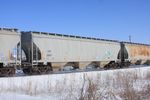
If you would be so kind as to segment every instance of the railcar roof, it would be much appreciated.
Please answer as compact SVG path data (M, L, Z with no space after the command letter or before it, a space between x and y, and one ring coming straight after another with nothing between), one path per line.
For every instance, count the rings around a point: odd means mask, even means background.
M103 39L91 37L87 37L74 35L68 35L64 34L52 33L41 32L33 31L21 31L24 33L29 33L42 34L56 36L65 37L76 38L83 39L96 40L104 41L115 42L119 43L119 41L117 40L115 40Z
M103 39L90 37L79 36L73 35L60 34L56 33L49 33L45 32L31 31L23 31L21 32L30 33L40 34L51 35L55 36L68 37L77 38L84 39L97 40L104 41L115 42L120 43L120 42L128 44L141 45L150 46L150 44L137 43L133 42L129 42L116 40Z
M52 33L43 32L33 31L21 31L21 33L29 33L42 34L56 36L65 37L78 38L83 39L96 40L104 41L115 42L120 43L120 42L124 43L129 44L141 45L150 46L150 44L137 43L131 42L122 41L116 40L103 39L91 37L78 36L74 35L68 35L64 34ZM18 29L16 28L0 28L0 30L2 30L14 32L18 32Z
M122 41L122 43L131 44L137 45L141 45L150 46L150 44L146 44L140 43L130 42Z
M18 29L16 28L0 28L0 30L3 30L13 32L18 32Z

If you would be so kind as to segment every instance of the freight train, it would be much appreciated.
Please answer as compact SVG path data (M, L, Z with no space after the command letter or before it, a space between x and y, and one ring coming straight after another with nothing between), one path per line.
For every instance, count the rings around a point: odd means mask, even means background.
M127 42L122 42L114 40L110 40L95 38L77 36L52 33L41 32L31 31L21 31L21 32L16 29L0 28L0 75L11 75L15 74L15 69L20 68L22 69L24 73L29 74L36 74L49 73L53 71L56 71L63 67L70 66L72 66L74 70L75 69L84 69L88 66L93 66L96 68L103 68L107 69L112 68L117 68L126 67L130 65L130 64L139 65L143 64L148 65L150 65L150 45L146 44L135 43Z

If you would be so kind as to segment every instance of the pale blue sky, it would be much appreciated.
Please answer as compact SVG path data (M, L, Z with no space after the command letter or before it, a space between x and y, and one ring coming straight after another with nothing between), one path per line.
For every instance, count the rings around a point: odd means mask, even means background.
M128 36L131 35L132 37L132 41L137 42L146 43L150 44L150 38L149 40L150 34L150 0L0 0L0 27L8 27L17 28L21 30L29 31L30 30L37 31L52 32L66 34L70 34L91 37L95 37L107 39L111 39L125 41L129 41Z

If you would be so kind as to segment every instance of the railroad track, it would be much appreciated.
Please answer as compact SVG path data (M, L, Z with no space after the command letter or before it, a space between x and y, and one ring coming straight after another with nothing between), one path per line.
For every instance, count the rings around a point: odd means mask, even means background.
M116 70L128 69L137 68L148 67L150 66L142 65L133 65L131 66L122 68L118 68L114 69L113 68L109 69L101 69L103 68L99 69L92 69L78 70L80 69L76 70L72 70L64 71L59 71L51 72L47 74L41 74L29 75L25 74L20 70L16 70L18 71L15 76L10 76L13 77L20 77L33 76L45 75L49 75L60 74L64 74L77 73L86 72L90 72L97 71L95 72L99 71L103 71Z

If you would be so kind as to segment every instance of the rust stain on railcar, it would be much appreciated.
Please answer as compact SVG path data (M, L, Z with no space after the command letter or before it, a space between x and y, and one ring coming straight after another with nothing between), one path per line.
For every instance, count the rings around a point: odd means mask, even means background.
M150 46L138 45L130 45L128 46L129 50L129 53L131 57L141 56L144 57L149 57L150 55Z

